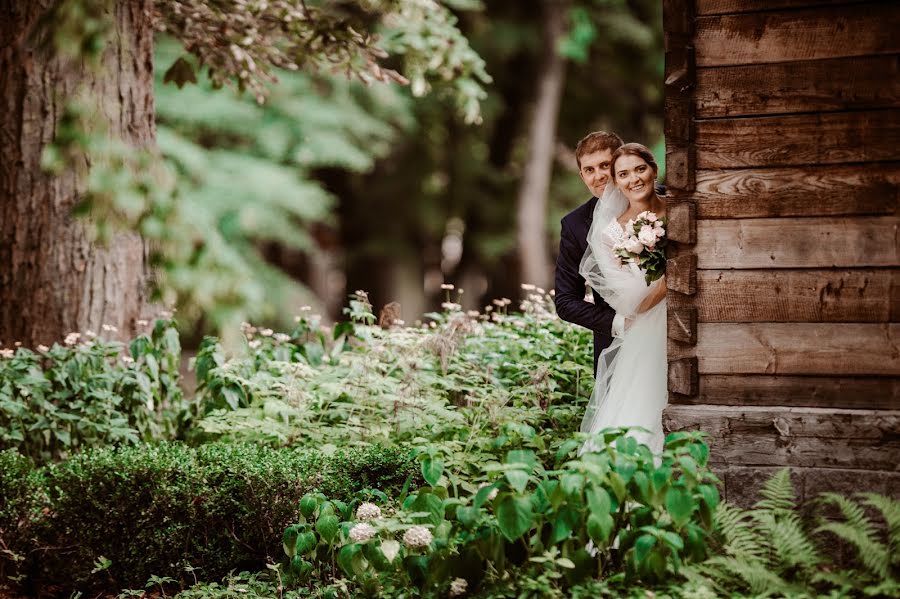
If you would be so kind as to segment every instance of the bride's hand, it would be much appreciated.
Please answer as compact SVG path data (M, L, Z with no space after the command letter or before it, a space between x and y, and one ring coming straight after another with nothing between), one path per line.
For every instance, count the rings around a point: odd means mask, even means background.
M667 288L666 287L665 275L664 275L652 284L652 288L648 294L638 307L637 312L639 313L643 313L654 307L666 297Z

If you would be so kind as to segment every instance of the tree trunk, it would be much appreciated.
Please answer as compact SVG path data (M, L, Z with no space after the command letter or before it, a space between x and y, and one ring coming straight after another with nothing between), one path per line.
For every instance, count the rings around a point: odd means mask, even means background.
M42 151L54 138L65 103L83 85L107 122L108 132L139 148L155 144L152 62L153 34L150 17L151 0L117 0L109 18L114 21L99 69L93 70L82 61L64 61L40 41L48 36L45 31L31 36L32 28L53 3L49 0L16 0L0 4L0 209L0 339L6 346L20 340L24 345L49 344L72 331L96 330L106 323L118 328L120 337L130 336L145 307L148 268L145 244L136 233L115 235L105 248L91 243L88 224L70 214L85 184L73 168L53 177L40 168Z
M517 203L517 239L522 281L542 286L548 286L552 275L546 241L547 198L549 191L555 148L556 132L560 101L565 82L565 60L557 50L558 42L564 33L565 3L560 0L544 0L544 61L538 79L538 91L535 109L532 116L528 140L529 154L525 167Z

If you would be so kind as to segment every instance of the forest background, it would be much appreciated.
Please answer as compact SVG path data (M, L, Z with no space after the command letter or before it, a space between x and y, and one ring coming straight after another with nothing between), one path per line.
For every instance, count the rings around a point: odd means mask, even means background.
M397 12L420 22L392 29L401 39L384 43L392 55L380 63L409 77L409 84L373 81L318 66L276 71L277 83L248 72L213 73L200 63L206 41L190 39L191 14L176 14L185 3L161 3L165 23L179 23L180 31L157 31L153 41L155 145L166 161L164 177L105 144L108 137L100 126L86 143L79 127L91 120L102 122L90 98L66 103L55 137L43 140L42 168L51 173L76 172L72 158L88 153L93 165L77 210L89 215L102 242L116 225L134 226L149 244L154 271L152 307L174 307L188 348L208 332L220 335L227 346L237 342L242 320L284 329L303 305L330 320L340 319L349 292L366 289L376 310L392 301L400 304L393 315L411 323L449 298L440 285L453 284L466 293L453 296L466 309L479 309L496 297L518 298L522 282L551 288L560 217L589 197L577 174L573 147L582 136L595 129L614 130L627 140L645 142L662 160L663 56L661 3L645 0L455 0L441 4L451 10L449 20L412 2ZM96 319L85 312L53 319L50 313L65 307L39 309L41 289L17 289L13 282L3 303L14 307L16 297L32 297L29 305L7 311L3 327L27 345L57 338ZM103 3L64 2L46 18L58 49L89 57L97 41ZM322 4L334 19L369 19L351 3ZM12 267L11 273L47 267L60 259L43 252ZM58 77L58 91L75 97L61 70L44 75ZM16 229L23 206L10 205L9 234ZM80 245L59 239L64 255L78 255ZM113 69L107 52L98 58L97 73ZM70 295L98 288L73 280ZM65 188L56 188L53 202L65 207ZM251 69L250 51L233 58ZM127 282L119 303L133 304ZM18 104L10 103L10 124L15 122ZM63 110L50 99L43 112ZM439 73L446 84L425 79ZM113 286L98 293L121 295ZM112 168L97 167L106 155ZM17 325L20 309L28 328ZM428 65L412 62L431 55ZM109 300L97 304L108 313Z

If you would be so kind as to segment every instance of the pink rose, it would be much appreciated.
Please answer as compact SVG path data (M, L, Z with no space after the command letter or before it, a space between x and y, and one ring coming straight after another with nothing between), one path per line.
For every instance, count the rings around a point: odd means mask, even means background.
M628 252L636 254L640 254L644 249L643 245L636 237L630 237L625 243L625 248Z
M648 225L643 225L638 234L638 240L645 246L652 249L655 244L657 240L657 236L654 230L654 228Z
M646 220L651 223L657 222L658 218L656 214L652 212L646 212Z

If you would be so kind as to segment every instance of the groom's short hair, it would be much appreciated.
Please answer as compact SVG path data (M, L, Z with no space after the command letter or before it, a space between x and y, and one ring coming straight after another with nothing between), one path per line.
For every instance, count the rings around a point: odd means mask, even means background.
M601 131L595 131L582 138L578 143L575 150L576 161L579 171L581 167L580 158L586 154L609 149L612 153L624 144L623 140L616 133Z

